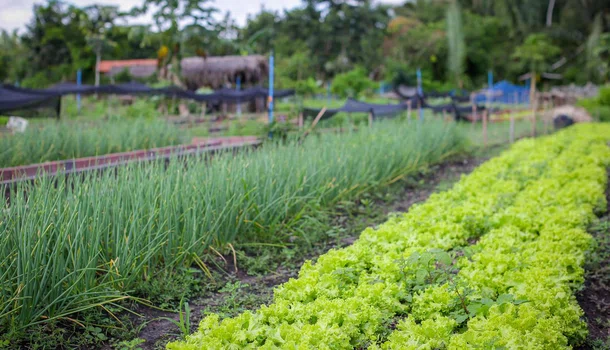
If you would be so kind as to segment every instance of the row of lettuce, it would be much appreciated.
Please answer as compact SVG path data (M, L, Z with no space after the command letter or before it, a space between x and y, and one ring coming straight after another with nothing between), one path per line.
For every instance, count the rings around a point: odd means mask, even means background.
M518 348L539 349L568 348L583 341L587 327L581 319L582 313L573 293L583 282L583 258L593 239L584 231L597 212L605 209L606 166L610 163L610 151L606 144L610 134L610 125L580 125L542 139L521 141L499 157L492 159L458 182L451 190L433 195L425 203L415 206L406 214L393 218L376 229L366 229L352 247L327 252L314 264L308 262L302 268L298 277L277 288L271 305L224 320L217 315L210 315L201 322L198 331L183 341L170 343L168 350L206 349L351 349L355 348L410 349Z

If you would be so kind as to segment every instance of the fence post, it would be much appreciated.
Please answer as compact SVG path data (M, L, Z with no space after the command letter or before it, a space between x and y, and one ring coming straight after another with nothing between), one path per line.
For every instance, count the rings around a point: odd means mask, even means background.
M272 125L274 117L273 114L273 109L274 79L274 53L272 49L269 61L269 80L268 103L268 115L269 125ZM272 133L270 130L269 135L270 139L272 137Z
M536 92L532 96L534 101L530 101L531 108L532 112L531 121L531 137L535 137L536 135L536 118L537 120L536 113L538 97Z
M78 69L77 74L77 86L80 87L82 83L82 70L80 69ZM81 95L79 94L77 94L77 110L78 114L80 114L81 108Z
M418 102L419 116L420 122L422 122L424 118L423 113L422 103L423 97L422 78L422 74L420 69L418 67L417 72L417 84L418 84L417 88Z
M487 127L487 120L488 112L486 109L483 113L482 127L483 139L484 147L487 147L488 142Z
M510 125L508 133L509 133L508 137L511 144L515 142L515 109L513 106L510 111Z

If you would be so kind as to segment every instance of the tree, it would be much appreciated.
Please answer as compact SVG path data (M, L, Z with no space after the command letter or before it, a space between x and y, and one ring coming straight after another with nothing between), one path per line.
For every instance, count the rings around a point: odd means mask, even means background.
M513 57L522 62L529 70L531 84L530 89L530 102L534 109L536 108L536 84L538 73L542 73L548 66L550 59L559 54L561 50L550 42L549 38L544 34L537 33L539 34L530 34L522 44L516 48ZM534 121L532 124L532 134L535 134L536 130L535 121L535 111L534 113Z
M532 102L535 96L536 88L536 81L539 73L541 73L548 68L549 63L551 59L559 54L561 50L556 46L552 44L547 35L539 33L535 34L530 34L520 46L516 47L514 52L513 57L520 61L529 70L531 79L531 87L530 98Z
M18 35L16 30L11 33L3 30L0 33L0 82L17 82L19 79L24 77L28 70L28 62L22 58L27 54L26 48L23 45Z
M183 56L183 52L182 45L188 42L192 43L196 37L199 44L207 37L214 32L216 21L213 15L218 11L214 6L209 6L210 0L146 0L143 7L139 12L146 12L152 5L155 9L152 15L159 33L162 33L163 45L167 50L167 55L161 58L161 66L165 67L167 63L171 62L174 70L173 75L177 80L180 75L181 65L180 63ZM204 48L200 48L202 57L206 55ZM184 22L188 23L183 26L180 24ZM138 10L133 11L137 14Z
M114 24L116 20L124 16L119 10L117 6L92 5L84 8L81 18L82 26L87 42L94 52L96 57L95 70L95 85L98 86L100 82L100 76L99 67L101 60L103 49L116 45L116 43L108 38L106 33Z
M22 37L22 41L27 50L27 60L30 69L29 76L24 79L24 84L40 87L72 76L77 69L84 67L91 67L92 57L87 45L85 36L81 29L81 18L84 13L81 9L58 0L50 0L45 5L34 5L34 17L26 28L26 32Z

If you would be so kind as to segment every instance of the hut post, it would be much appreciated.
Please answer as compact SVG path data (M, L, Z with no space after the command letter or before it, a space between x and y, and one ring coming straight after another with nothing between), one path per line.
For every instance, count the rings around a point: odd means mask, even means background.
M238 75L236 81L236 91L238 91L238 93L241 89L241 76ZM239 100L237 103L237 116L240 117L241 117L241 103Z

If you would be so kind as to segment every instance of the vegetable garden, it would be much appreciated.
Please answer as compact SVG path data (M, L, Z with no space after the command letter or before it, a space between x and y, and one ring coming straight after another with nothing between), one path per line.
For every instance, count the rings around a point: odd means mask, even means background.
M140 281L152 278L156 272L195 265L208 270L201 257L212 250L237 241L276 243L281 229L298 220L306 208L313 206L327 206L340 199L401 178L423 166L440 161L462 150L464 140L454 127L432 123L408 131L396 129L390 124L342 136L326 135L307 140L303 145L268 145L255 152L245 151L235 156L231 154L189 160L187 167L177 158L169 164L131 165L112 172L60 179L40 178L34 183L20 183L11 193L11 202L2 213L2 232L0 250L6 258L0 266L0 275L3 287L0 307L4 327L22 328L64 317L125 298Z
M358 241L348 248L332 251L320 257L316 263L305 263L298 277L276 289L273 303L258 310L222 320L215 314L203 320L197 332L184 341L170 344L167 349L285 348L349 349L354 348L412 349L423 348L505 348L558 349L580 344L584 339L587 330L573 292L583 283L583 259L593 240L584 229L605 207L606 166L610 165L610 151L606 144L610 130L607 126L583 125L537 141L523 140L501 156L490 161L459 182L452 190L435 195L403 216L392 219L377 229L366 229Z
M26 333L36 329L87 329L98 321L116 329L126 328L122 315L132 313L135 304L157 305L166 297L171 308L214 284L232 259L235 271L244 253L272 247L296 251L319 238L315 215L404 180L433 165L477 149L482 142L475 126L431 121L416 124L394 119L340 134L314 134L308 138L264 143L259 149L127 165L110 172L40 178L5 188L10 197L0 215L0 252L4 258L0 264L0 346L21 346ZM607 167L610 163L609 126L602 124L577 125L554 135L520 141L499 156L488 161L447 190L376 227L365 229L353 244L324 253L314 262L305 262L296 278L276 287L271 303L236 315L212 314L204 318L195 333L167 345L168 349L237 349L246 348L319 349L514 348L559 349L584 344L588 329L574 294L583 286L585 255L594 242L586 229L606 207ZM58 151L47 149L52 156L31 152L38 160L64 156L63 151L76 149L80 154L181 141L179 130L162 124L138 121L116 127L116 140L103 138L97 129L69 130L67 125L51 126L61 143L52 137L11 146L15 149L45 149L45 144L58 144ZM177 282L194 272L202 274L201 284L180 295L150 288L156 284ZM491 144L506 142L505 127L490 125ZM180 321L183 335L191 333L189 313ZM90 312L107 315L96 321L86 321ZM119 142L126 134L135 136L133 145ZM526 121L516 134L528 133L530 124Z

